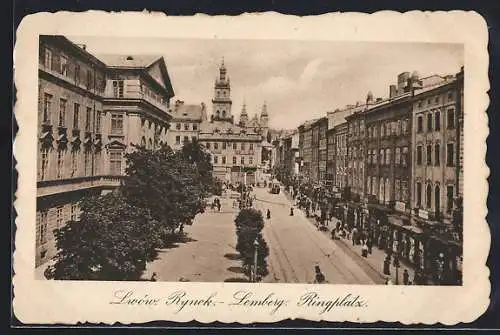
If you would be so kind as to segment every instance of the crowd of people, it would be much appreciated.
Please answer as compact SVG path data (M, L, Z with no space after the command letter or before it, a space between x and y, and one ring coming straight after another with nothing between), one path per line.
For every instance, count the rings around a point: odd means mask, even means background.
M330 231L331 239L343 239L348 241L353 246L359 246L361 257L368 258L372 255L374 246L385 251L385 257L384 261L381 265L383 273L386 277L386 284L389 285L393 284L391 277L391 266L400 268L399 257L392 252L392 243L389 232L378 229L374 229L368 221L368 216L362 214L362 209L353 209L342 206L337 206L338 200L333 198L320 187L302 186L292 184L285 186L285 190L290 196L295 206L304 211L306 217L313 218L318 229L325 231ZM402 272L402 283L405 285L422 285L427 282L421 270L415 270L413 280L411 280L409 272L405 267ZM292 206L290 215L294 215Z

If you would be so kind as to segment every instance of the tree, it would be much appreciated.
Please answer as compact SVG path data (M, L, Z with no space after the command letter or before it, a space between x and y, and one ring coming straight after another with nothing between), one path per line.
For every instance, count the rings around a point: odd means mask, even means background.
M122 188L125 195L130 203L147 211L155 221L159 223L158 230L166 238L174 232L176 228L182 229L185 224L191 224L196 215L203 212L206 205L204 198L206 187L204 176L200 171L198 163L187 161L181 152L175 152L166 145L154 151L138 146L134 152L127 154L128 163L127 172L128 176L124 181Z
M213 192L213 187L216 187L217 182L212 174L213 170L213 166L211 162L211 158L210 153L204 151L202 147L196 139L194 141L185 143L182 148L180 152L182 158L190 163L195 165L200 175L201 181L204 187L204 192Z
M240 254L243 267L246 275L250 276L252 267L254 263L254 256L255 248L254 243L256 239L258 243L257 249L258 253L257 262L257 272L258 276L263 277L268 274L266 257L269 255L269 249L261 233L264 226L264 220L261 212L252 208L244 208L239 213L235 220L237 237L237 243L236 248Z
M155 247L158 243L158 236L155 229L154 220L145 210L130 205L122 195L118 192L99 197L85 197L81 202L82 213L78 221L71 221L61 228L55 230L56 244L58 251L55 257L55 264L49 267L45 274L49 279L68 280L138 280L145 267L147 262L153 260L156 255Z

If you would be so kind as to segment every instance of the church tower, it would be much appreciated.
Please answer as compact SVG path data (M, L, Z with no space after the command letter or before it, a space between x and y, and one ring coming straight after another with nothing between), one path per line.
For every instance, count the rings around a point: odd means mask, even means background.
M248 114L246 110L246 105L244 102L240 116L239 123L240 126L245 128L248 123Z
M267 109L267 102L264 102L260 116L260 122L259 122L262 129L263 135L265 139L267 136L269 124L269 117Z
M214 88L214 97L212 100L213 109L212 112L212 121L227 121L233 123L234 119L231 113L231 108L232 102L230 96L230 81L228 76L227 78L227 70L224 64L224 59L219 68L219 76L216 78Z

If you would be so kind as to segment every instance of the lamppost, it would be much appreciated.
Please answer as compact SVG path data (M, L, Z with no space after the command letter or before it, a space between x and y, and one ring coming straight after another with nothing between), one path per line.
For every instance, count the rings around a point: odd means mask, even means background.
M253 282L256 282L257 280L257 270L258 248L259 244L257 238L254 241L253 245L254 247L254 265L253 278Z
M395 274L396 276L395 280L395 284L398 285L399 283L399 271L398 271L400 266L399 255L400 244L399 241L396 241L396 251L394 257Z

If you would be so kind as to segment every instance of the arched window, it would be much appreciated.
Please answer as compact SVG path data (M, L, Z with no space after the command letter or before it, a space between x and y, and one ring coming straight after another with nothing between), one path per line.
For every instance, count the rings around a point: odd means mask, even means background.
M152 149L153 145L152 141L150 138L148 141L148 149Z
M141 146L145 147L146 145L146 140L144 136L143 136L141 140Z
M218 109L216 112L216 117L219 118L220 116L220 112Z
M437 185L435 187L435 210L436 214L440 213L440 187L441 186Z
M226 111L222 111L222 117L225 118L226 116Z
M431 208L432 200L432 187L430 183L428 185L427 183L426 194L426 206L429 210Z
M385 185L384 180L381 176L380 178L379 187L379 201L382 202L383 202L384 198L384 187Z
M386 178L385 181L385 201L387 204L390 200L391 187L390 182L388 178Z
M435 116L435 129L436 131L440 131L440 122L441 124L440 112L438 111L436 111Z

